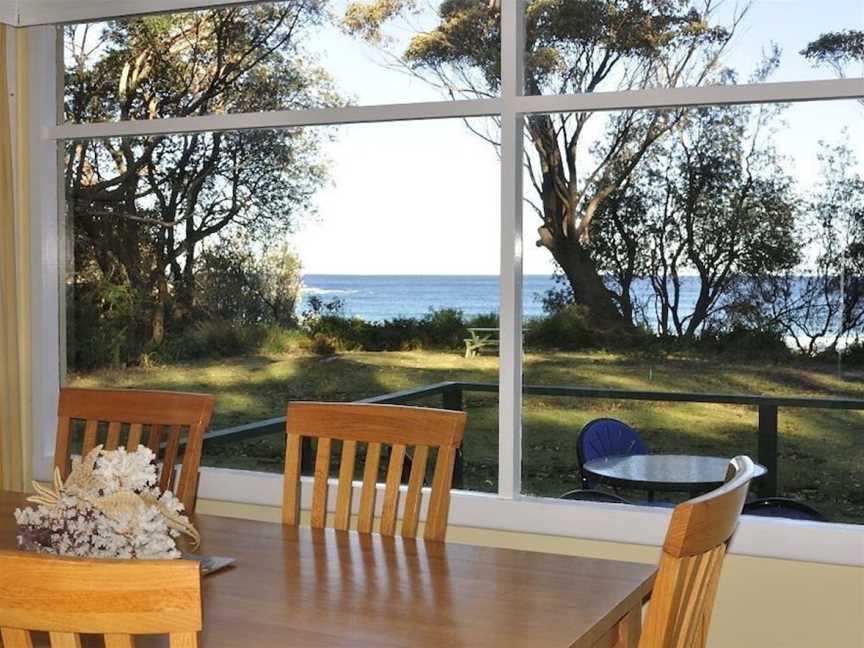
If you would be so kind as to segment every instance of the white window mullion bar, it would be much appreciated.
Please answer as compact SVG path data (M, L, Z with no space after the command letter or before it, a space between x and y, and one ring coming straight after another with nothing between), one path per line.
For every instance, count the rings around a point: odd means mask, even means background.
M171 134L379 122L490 116L503 114L505 97L500 98L314 109L214 115L139 121L69 124L47 127L43 135L48 139L64 140ZM589 93L576 95L528 96L514 95L512 109L515 113L530 114L561 112L644 109L671 106L738 104L854 99L864 97L864 79L839 79L835 80L684 88L662 88L604 93Z
M143 14L188 11L240 4L252 4L251 0L150 0L146 3L139 0L18 0L18 21L21 26L34 25L43 25L55 23L92 21Z
M489 99L431 102L426 103L355 106L302 110L290 110L255 113L222 114L149 120L79 124L67 124L45 128L45 138L57 140L70 140L144 136L188 133L331 125L490 116L501 114L501 99Z
M501 287L499 370L499 496L505 498L519 498L521 489L522 316L522 204L523 130L522 115L518 112L517 101L523 92L524 14L523 0L503 1L501 15L502 55L501 172L501 248L500 277Z
M762 103L778 103L846 99L856 99L864 96L864 78L717 86L669 88L654 88L626 91L590 93L571 95L525 96L517 98L517 109L524 114L532 114L562 112L644 109L665 107Z
M65 238L61 235L59 212L63 204L60 170L63 166L57 142L42 138L44 125L57 123L58 111L62 104L59 93L63 83L59 79L57 30L52 27L37 27L27 29L29 138L30 275L31 302L32 378L32 401L33 453L32 460L34 476L39 479L50 479L53 461L53 431L56 427L56 411L61 372L61 318L63 294L61 278L62 263L61 250Z

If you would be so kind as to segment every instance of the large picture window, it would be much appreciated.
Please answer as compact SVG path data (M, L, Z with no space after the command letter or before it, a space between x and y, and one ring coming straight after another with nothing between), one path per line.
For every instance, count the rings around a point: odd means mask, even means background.
M767 468L756 494L788 497L809 504L831 522L861 524L864 518L857 466L864 457L864 397L859 382L864 317L861 254L864 220L862 8L858 2L636 2L284 0L58 26L57 64L62 66L59 118L42 132L61 147L63 199L60 234L61 379L71 384L189 389L217 393L215 436L205 447L206 466L264 473L280 473L282 416L287 399L359 400L466 409L470 420L457 470L457 488L497 495L454 497L456 519L507 528L512 504L552 533L561 532L548 500L599 483L581 468L579 432L592 418L618 419L634 430L648 451L687 455L752 455ZM651 515L689 494L619 488L615 495L650 509L619 507L602 516Z

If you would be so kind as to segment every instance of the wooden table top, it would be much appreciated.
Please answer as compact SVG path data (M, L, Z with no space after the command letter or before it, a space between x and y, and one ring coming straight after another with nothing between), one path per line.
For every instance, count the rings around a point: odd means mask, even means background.
M271 647L364 646L380 648L410 646L590 646L611 629L650 592L656 567L648 565L465 545L428 542L328 530L324 531L201 515L196 518L203 540L199 553L235 557L236 566L203 578L204 625L203 648ZM0 549L15 548L14 508L23 504L24 495L0 492ZM140 645L159 646L166 644L154 640Z

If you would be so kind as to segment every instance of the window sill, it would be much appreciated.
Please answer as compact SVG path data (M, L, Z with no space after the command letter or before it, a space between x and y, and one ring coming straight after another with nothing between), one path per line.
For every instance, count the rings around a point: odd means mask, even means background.
M628 506L527 497L511 500L489 494L455 491L451 500L450 523L459 526L660 547L664 537L672 510L642 506ZM860 567L864 567L864 526L845 524L830 524L744 516L730 548L730 554ZM282 476L278 474L215 468L202 468L198 497L210 500L277 507L281 507ZM311 488L303 488L302 508L308 509L311 502ZM330 488L330 495L335 499L335 488Z

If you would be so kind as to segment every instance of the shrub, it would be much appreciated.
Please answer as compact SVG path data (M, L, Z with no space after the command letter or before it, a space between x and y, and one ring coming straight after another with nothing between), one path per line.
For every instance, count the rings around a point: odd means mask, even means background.
M289 353L295 351L308 345L309 341L308 336L300 330L295 328L288 328L278 325L271 325L264 330L260 345L260 350L265 353L272 354L280 354Z
M229 357L251 352L259 346L262 330L258 327L246 327L230 322L222 320L206 320L197 322L181 335L170 343L168 352L174 359L195 359Z
M462 310L445 308L437 310L432 310L423 317L418 324L422 338L427 347L459 348L467 333Z
M67 302L73 305L67 317L67 361L69 365L78 369L90 369L107 365L119 367L135 361L135 337L145 325L136 304L137 298L128 283L116 284L97 276L81 281L76 281L68 290Z
M465 323L466 328L500 328L500 319L498 313L491 312L489 313L476 315L468 319Z
M843 361L850 365L859 366L864 366L864 343L859 341L850 345L844 350L842 355Z
M450 348L455 349L461 347L463 338L467 334L461 311L453 309L432 310L422 318L396 318L379 322L369 322L356 318L349 318L336 314L330 314L324 307L304 315L306 332L313 339L318 335L324 335L332 339L339 350L392 351L402 351L426 348Z
M338 344L338 342L334 337L321 333L314 335L309 346L310 351L318 355L325 356L330 356L336 353Z
M597 337L588 322L588 308L580 305L569 305L546 317L538 318L531 321L526 331L525 338L526 345L547 348L554 348L568 350L584 349L597 344Z
M300 292L300 259L289 247L281 246L268 250L261 254L255 253L249 241L241 237L221 239L218 244L204 249L201 254L195 270L195 305L199 317L236 322L248 325L272 323L289 326L296 322L295 308Z
M722 354L733 356L782 359L788 357L793 353L786 343L780 330L768 327L752 328L737 323L727 330L716 331L706 331L700 337L701 346Z

